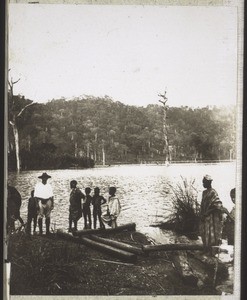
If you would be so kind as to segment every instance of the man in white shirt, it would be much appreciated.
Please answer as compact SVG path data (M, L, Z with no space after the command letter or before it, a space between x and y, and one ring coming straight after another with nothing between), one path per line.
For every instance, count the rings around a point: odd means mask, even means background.
M43 224L43 217L45 217L46 229L46 234L50 234L50 217L51 211L54 207L54 200L53 191L51 185L47 182L48 178L52 177L46 173L43 173L42 175L37 178L43 179L42 180L42 182L37 183L34 190L34 197L36 197L38 201L39 205L38 221L39 229L39 233L42 234L43 232L42 228Z

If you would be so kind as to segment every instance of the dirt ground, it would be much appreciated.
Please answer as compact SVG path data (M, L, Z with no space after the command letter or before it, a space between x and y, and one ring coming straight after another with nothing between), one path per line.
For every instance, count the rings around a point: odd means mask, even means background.
M139 255L136 264L127 263L120 261L115 258L92 249L88 247L59 239L56 234L51 234L49 237L36 235L29 236L22 232L11 234L8 243L8 258L11 263L11 270L10 291L11 295L213 295L217 294L216 290L210 286L206 286L200 287L186 283L180 275L172 261L172 256L171 252L154 252L148 255ZM138 232L130 232L126 231L109 236L108 238L128 243L137 246L146 245L150 243L145 236Z

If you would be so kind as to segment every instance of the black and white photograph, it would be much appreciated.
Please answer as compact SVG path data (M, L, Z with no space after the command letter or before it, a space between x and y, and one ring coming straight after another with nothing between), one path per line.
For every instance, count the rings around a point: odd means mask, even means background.
M118 299L168 298L183 299L198 295L198 299L240 299L241 229L242 129L243 1L142 1L23 1L10 0L7 6L7 61L5 137L5 225L4 230L5 264L4 270L6 299L20 300L25 299L79 299L107 298Z

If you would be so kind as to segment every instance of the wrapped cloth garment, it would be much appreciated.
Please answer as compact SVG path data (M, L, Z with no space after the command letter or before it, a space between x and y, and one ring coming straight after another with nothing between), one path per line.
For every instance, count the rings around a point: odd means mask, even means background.
M222 215L222 203L219 198L217 192L212 188L203 191L202 197L201 208L200 216L201 216L200 228L200 232L204 246L204 247L217 246L220 244L221 240L223 220Z
M70 196L70 200L69 198L70 203L69 210L69 215L72 221L78 221L82 216L82 210L81 199L84 199L85 197L85 196L81 191L79 188L73 188L71 191Z
M119 215L121 211L121 207L119 199L115 196L110 196L107 203L108 207L107 211L103 214L102 215L102 220L106 223L111 226L113 220L114 221L115 221Z

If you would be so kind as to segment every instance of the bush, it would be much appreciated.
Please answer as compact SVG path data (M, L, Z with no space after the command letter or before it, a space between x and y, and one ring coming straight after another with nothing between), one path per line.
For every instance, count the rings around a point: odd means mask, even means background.
M197 197L198 193L194 185L195 179L189 181L185 178L181 177L182 179L182 183L178 183L175 187L170 185L173 194L172 196L173 212L169 221L168 222L173 224L176 231L190 236L191 237L198 237L199 221L200 205L197 201Z

